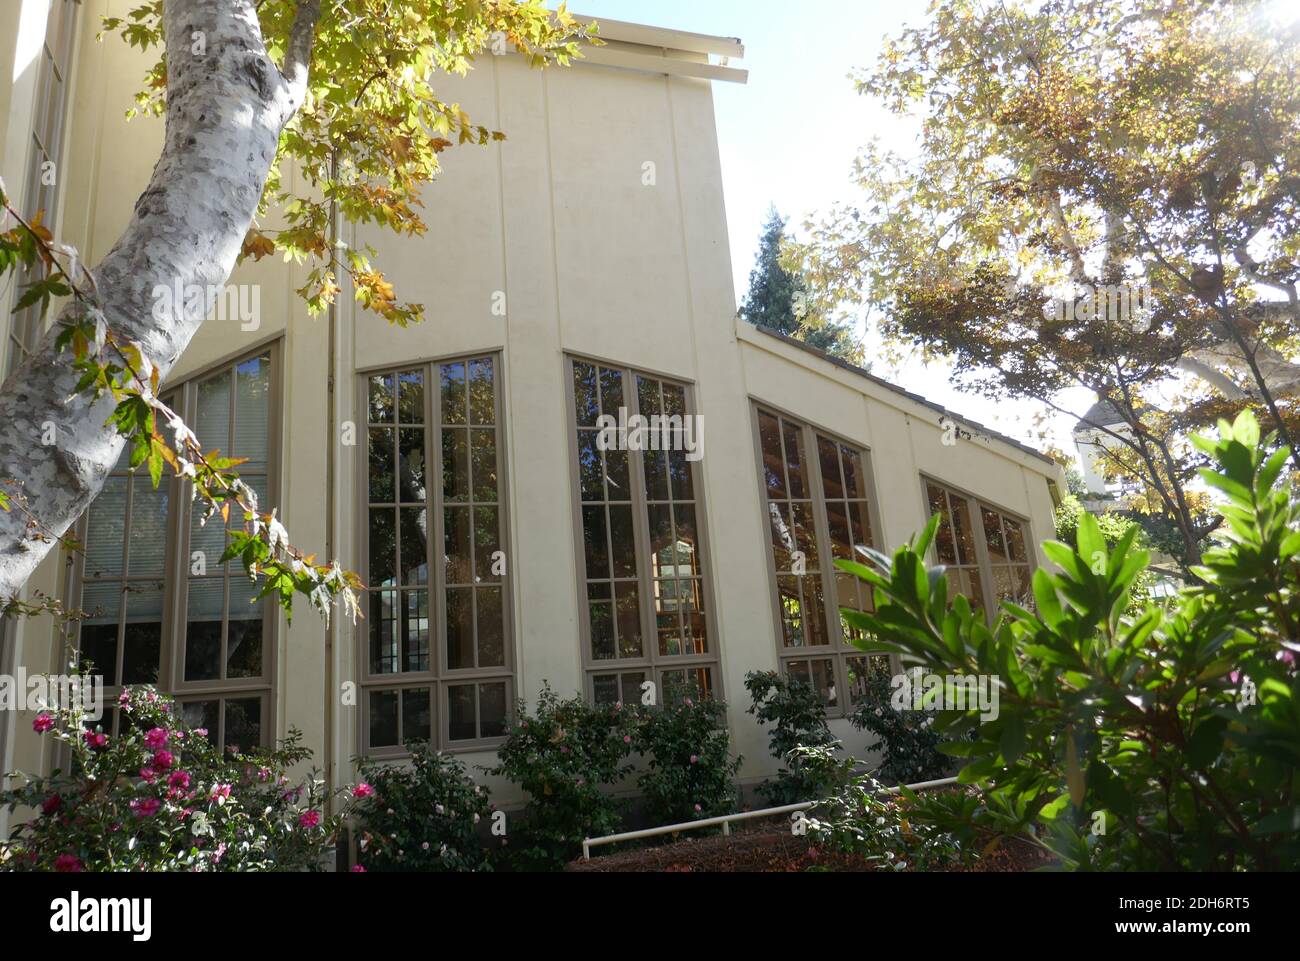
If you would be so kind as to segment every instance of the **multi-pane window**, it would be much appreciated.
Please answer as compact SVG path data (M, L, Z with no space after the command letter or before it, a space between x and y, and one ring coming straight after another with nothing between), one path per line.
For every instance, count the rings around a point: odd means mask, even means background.
M206 729L216 745L241 749L262 745L269 740L270 662L277 612L267 600L253 602L258 590L238 562L220 563L227 539L219 516L201 525L202 505L191 498L190 484L168 473L155 491L146 471L130 471L126 452L83 519L84 551L77 564L81 608L89 615L79 623L79 649L111 688L152 682L175 695L187 722ZM274 507L273 430L276 414L273 348L269 348L177 389L165 399L195 431L206 453L241 458L238 474L257 494L261 511Z
M995 610L1000 600L1009 600L1023 605L1032 604L1031 566L1026 547L1026 523L965 494L928 480L924 484L931 515L937 514L942 518L936 535L934 549L938 561L948 567L949 595L964 594L974 607L988 611Z
M366 687L362 713L366 750L376 753L399 753L408 740L430 741L445 747L471 747L503 738L513 694L508 597L508 561L503 495L500 361L491 355L377 374L367 377L367 624L365 642Z
M653 376L573 358L570 364L582 581L583 645L590 695L595 701L641 703L646 681L655 685L656 700L692 688L711 693L716 683L717 652L709 623L703 562L698 433L691 430L692 407L687 387ZM613 432L609 425L617 422L628 429Z
M756 411L757 444L761 457L776 603L775 611L779 625L778 652L783 673L801 678L817 689L831 714L849 712L864 696L871 673L892 672L888 655L866 653L851 643L858 632L839 615L842 609L871 611L871 592L859 579L836 570L834 560L850 560L866 564L865 549L874 546L873 506L866 453L828 434L761 406Z
M57 222L60 173L58 166L64 137L63 129L78 4L77 0L52 0L36 76L36 94L31 141L28 150L26 192L24 202L29 218L39 216L46 227L53 230ZM40 305L35 305L13 315L8 344L7 373L11 373L32 348L39 333L42 316ZM39 279L35 271L25 271L19 285L31 283Z

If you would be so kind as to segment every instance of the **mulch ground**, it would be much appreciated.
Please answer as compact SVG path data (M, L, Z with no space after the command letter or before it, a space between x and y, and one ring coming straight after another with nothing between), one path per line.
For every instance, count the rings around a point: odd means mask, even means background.
M680 873L780 873L816 870L840 873L872 872L888 870L860 857L819 850L809 844L808 838L793 837L787 824L777 822L746 826L730 836L684 837L676 842L607 854L594 853L591 861L576 861L566 868L570 872L611 873L657 872ZM1051 864L1052 857L1027 840L1011 839L983 856L971 867L954 868L953 871L978 873L1010 873L1030 871Z

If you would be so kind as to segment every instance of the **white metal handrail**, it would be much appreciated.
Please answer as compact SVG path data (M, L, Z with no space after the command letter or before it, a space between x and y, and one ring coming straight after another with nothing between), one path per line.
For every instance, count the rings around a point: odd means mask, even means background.
M583 842L583 860L590 860L590 848L599 846L700 829L722 825L724 836L731 836L730 824L736 822L783 815L813 808L822 802L807 802L692 821L662 827L622 833L593 839L585 838ZM908 790L918 791L957 783L957 778L951 777L907 785ZM899 792L899 786L884 789L882 793L895 794Z

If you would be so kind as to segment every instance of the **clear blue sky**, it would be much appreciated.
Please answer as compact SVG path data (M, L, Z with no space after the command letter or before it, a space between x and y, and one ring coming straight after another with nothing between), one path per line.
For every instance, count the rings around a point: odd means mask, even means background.
M737 298L746 291L761 228L771 203L790 219L791 228L798 228L810 214L857 195L848 178L858 148L876 136L904 154L916 140L916 122L894 117L854 91L849 72L873 64L883 39L925 21L928 0L573 0L568 7L574 13L739 38L745 43L746 57L732 64L750 70L748 84L714 83L714 92ZM1032 422L1037 405L997 402L952 390L947 365L911 362L896 371L875 363L875 371L969 418L1040 447ZM1049 422L1052 443L1074 454L1070 418L1056 417ZM1080 412L1090 406L1091 394L1070 398Z

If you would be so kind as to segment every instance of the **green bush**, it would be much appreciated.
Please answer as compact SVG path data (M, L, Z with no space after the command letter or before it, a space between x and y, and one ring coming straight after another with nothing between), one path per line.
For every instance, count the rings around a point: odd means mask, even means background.
M742 762L741 758L731 759L725 703L694 692L667 706L649 709L640 724L635 741L636 747L647 759L646 769L639 775L638 784L646 805L646 815L655 825L672 824L733 813L737 809L738 791L734 778Z
M796 749L826 747L838 743L832 736L826 721L825 708L817 691L802 679L783 676L775 672L750 672L745 679L745 686L753 701L747 712L754 715L760 723L774 725L768 734L771 755L789 765L780 769L776 779L760 786L759 791L771 805L778 806L821 797L827 785L823 777L806 766L802 756L794 753Z
M36 809L41 814L14 829L9 839L0 841L0 870L81 871L312 871L324 868L343 816L323 814L328 799L314 774L294 785L285 772L311 757L296 729L276 750L222 755L200 729L191 729L180 719L172 701L148 686L124 690L119 703L122 732L112 737L99 726L87 726L79 709L38 714L33 729L65 744L73 759L71 774L56 769L49 777L28 778L20 787L0 792L0 805Z
M852 758L838 758L832 748L797 749L805 765L825 772L825 780L836 787L807 817L804 826L810 841L837 851L859 855L882 869L931 871L974 862L973 849L962 844L954 834L932 823L912 816L919 797L909 791L899 795L887 794L884 786L871 775L856 776L852 773L856 763Z
M881 761L873 776L888 784L910 784L947 777L953 773L954 759L938 751L943 738L927 715L914 711L900 711L892 705L893 689L889 674L872 672L867 678L864 698L850 718L853 726L878 738L867 745L868 750L880 750Z
M1166 607L1148 606L1136 617L1122 614L1150 556L1134 547L1134 530L1109 549L1094 518L1080 516L1076 548L1049 541L1042 549L1061 572L1038 569L1033 578L1036 612L1005 603L993 627L960 595L950 603L943 569L927 569L925 557L937 525L890 558L874 557L885 573L841 561L840 565L876 588L877 611L843 615L882 644L917 658L934 674L980 675L997 680L1000 702L996 717L979 722L976 741L944 744L945 751L967 759L959 777L984 791L980 808L958 813L962 821L996 821L1008 832L1035 826L1067 869L1190 870L1294 869L1300 865L1300 810L1295 789L1300 780L1300 685L1295 664L1300 645L1300 505L1281 476L1290 454L1264 439L1254 418L1244 413L1234 425L1221 424L1218 439L1194 438L1215 466L1202 471L1203 480L1219 493L1224 525L1194 573L1201 579ZM935 721L945 732L978 720L978 709L940 713Z
M370 871L433 872L469 872L490 870L487 851L481 840L479 824L492 815L487 791L475 783L461 762L420 742L407 745L412 757L407 764L372 762L363 764L361 771L363 782L353 792L357 801L354 814L360 838L358 862Z
M601 788L619 782L633 769L628 762L639 717L637 710L620 705L588 705L582 698L562 699L547 685L540 695L535 713L528 715L524 701L518 704L516 720L498 754L498 764L489 772L521 786L529 795L524 828L518 835L512 831L509 849L514 865L523 869L560 869L580 853L582 839L617 833L621 825L620 805Z

